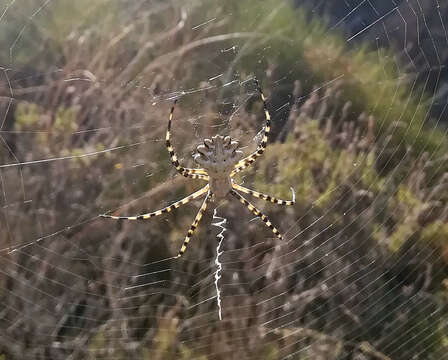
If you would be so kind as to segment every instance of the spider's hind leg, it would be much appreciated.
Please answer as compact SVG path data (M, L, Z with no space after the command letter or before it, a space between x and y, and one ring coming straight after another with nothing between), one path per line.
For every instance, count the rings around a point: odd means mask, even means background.
M132 216L116 216L104 214L99 216L104 218L108 218L116 220L145 220L155 216L158 216L171 211L177 208L190 202L191 201L200 197L207 193L209 189L208 183L206 186L181 200L177 201L166 207L156 211L148 213Z
M188 231L182 246L181 247L177 256L175 257L177 258L181 257L185 252L190 241L194 233L197 228L200 221L206 209L208 204L211 200L213 195L211 194L213 193L208 192L206 197L197 214L193 222Z
M292 194L292 200L286 200L278 199L272 196L249 189L235 183L233 183L232 186L235 190L238 190L245 193L264 200L273 203L281 205L294 205L295 203L295 192L293 188L291 188Z
M274 234L278 239L283 240L282 236L278 230L271 222L266 215L265 215L258 209L235 190L233 190L229 193L236 198L249 209L252 213L258 217L264 222L266 226L270 228Z

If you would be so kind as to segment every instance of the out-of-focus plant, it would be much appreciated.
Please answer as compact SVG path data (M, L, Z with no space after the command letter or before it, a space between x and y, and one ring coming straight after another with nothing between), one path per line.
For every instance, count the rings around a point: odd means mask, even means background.
M341 37L286 2L244 0L220 2L194 1L123 1L73 2L67 1L51 2L30 21L18 3L7 11L10 22L0 41L8 50L24 24L28 26L11 51L15 62L10 73L14 86L15 111L12 127L21 133L10 141L17 155L26 161L43 159L49 162L1 173L10 193L22 194L18 180L22 178L30 204L7 218L9 233L0 238L2 248L57 232L52 241L4 259L15 275L1 279L17 297L0 295L6 306L23 308L43 300L40 290L55 294L45 305L54 310L50 315L34 309L29 317L5 309L1 332L15 340L0 344L8 358L43 357L50 350L55 358L67 358L69 350L75 347L79 358L114 357L211 358L218 353L230 357L282 358L296 352L298 357L359 357L409 359L413 347L422 352L421 359L446 354L446 231L447 214L446 139L440 130L424 128L427 95L412 94L407 84L408 74L401 73L384 50L373 53L363 49L348 49ZM254 182L255 188L288 198L290 185L297 189L297 205L284 216L267 207L274 220L287 228L287 243L279 247L267 238L264 227L241 215L239 204L229 204L228 246L232 249L232 271L224 304L226 321L218 323L206 302L192 306L200 296L213 295L204 283L186 279L185 290L175 287L177 273L198 274L202 270L198 261L171 264L171 274L159 273L159 263L147 267L140 281L158 294L123 297L119 290L128 286L128 279L143 270L135 264L148 264L170 257L193 213L172 214L172 220L128 225L94 221L74 227L122 204L120 212L133 213L166 202L193 190L179 178L169 179L173 173L163 141L169 105L165 101L189 89L206 88L199 101L184 95L176 112L175 142L184 163L193 164L189 155L203 133L216 131L210 116L218 110L225 120L239 100L219 85L249 77L256 73L269 97L275 132L264 158L241 181ZM249 100L241 116L242 140L255 145L250 136L261 125L262 110L260 102ZM201 259L213 258L215 247L201 231L192 256ZM154 284L162 281L181 298L177 305ZM69 349L57 348L45 334L48 329ZM292 99L288 119L274 110ZM39 289L20 285L20 280L39 281ZM26 78L19 71L22 64L32 75ZM196 26L215 17L207 26ZM221 74L222 80L206 80ZM72 160L51 161L66 156ZM85 254L96 254L87 262ZM229 94L236 100L224 101Z

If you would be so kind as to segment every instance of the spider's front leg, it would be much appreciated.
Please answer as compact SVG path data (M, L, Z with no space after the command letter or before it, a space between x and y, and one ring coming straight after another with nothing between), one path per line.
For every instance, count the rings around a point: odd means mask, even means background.
M263 103L264 112L266 120L265 129L262 141L255 152L240 161L235 165L235 169L232 172L230 176L233 177L237 173L241 171L249 166L255 162L257 158L263 154L267 146L268 138L270 133L271 127L271 119L270 114L267 108L267 104L265 96L257 79L254 79L256 85Z
M270 228L274 234L278 239L283 240L282 236L277 229L271 222L266 215L265 215L258 209L235 190L231 190L230 194L236 198L249 209L252 213L258 217L264 222L266 226Z
M182 175L186 177L208 181L208 175L205 169L186 168L181 165L180 164L171 143L171 126L174 110L177 102L177 98L173 104L170 112L167 130L166 137L166 141L165 143L167 148L170 155L170 159L172 163L178 172Z

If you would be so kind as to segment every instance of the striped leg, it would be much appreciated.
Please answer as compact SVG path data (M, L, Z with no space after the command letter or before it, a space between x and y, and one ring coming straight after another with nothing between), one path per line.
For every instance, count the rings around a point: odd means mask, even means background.
M182 246L176 258L180 258L183 255L187 248L188 244L198 225L207 207L208 203L212 198L212 196L210 192L209 192L206 197L194 220L194 221L188 231Z
M236 190L238 190L242 192L264 200L269 202L274 203L281 205L294 205L295 203L295 193L293 188L291 188L292 194L292 200L284 200L278 199L269 195L258 192L244 187L233 182L232 187Z
M171 108L166 136L166 146L170 155L170 158L172 163L180 174L186 177L191 177L189 178L208 180L207 172L203 169L186 168L180 165L177 157L171 144L171 125L174 111L177 100L175 100Z
M266 121L264 135L261 143L258 147L256 151L247 157L238 162L235 166L235 169L232 171L231 176L232 177L237 173L241 171L249 166L256 161L257 158L263 154L266 148L269 134L271 129L271 119L270 114L267 107L266 99L259 83L257 79L255 79L256 86L260 94L261 99L263 103L264 110Z
M207 184L206 186L192 194L162 209L149 213L133 216L123 216L99 215L104 218L108 218L118 220L142 220L157 216L166 213L170 212L174 209L178 208L183 205L193 200L202 196L209 191L209 185Z
M278 239L283 240L282 236L277 229L273 225L267 217L258 209L237 192L233 189L230 193L249 209L253 214L260 218L264 222L267 227L269 227L276 236Z

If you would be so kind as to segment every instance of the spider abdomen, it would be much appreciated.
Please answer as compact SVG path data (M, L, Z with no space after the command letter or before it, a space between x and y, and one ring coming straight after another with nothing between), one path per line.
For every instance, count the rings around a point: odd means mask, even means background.
M215 195L218 199L226 197L228 193L232 190L232 184L230 176L225 176L227 177L217 178L210 178L209 182L210 186L210 189L211 193Z

